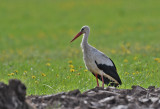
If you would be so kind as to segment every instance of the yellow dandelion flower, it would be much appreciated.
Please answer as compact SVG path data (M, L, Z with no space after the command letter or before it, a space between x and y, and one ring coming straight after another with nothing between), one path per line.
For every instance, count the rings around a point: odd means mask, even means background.
M145 50L149 50L151 47L152 46L148 45L145 47Z
M127 63L129 61L126 59L125 58L123 62Z
M136 74L139 74L141 72L136 71Z
M130 73L126 72L125 71L125 75L128 75Z
M13 71L16 73L18 73L18 70Z
M72 60L71 60L67 62L70 64L72 64Z
M124 53L126 50L125 46L123 45L121 45L121 48Z
M111 51L112 54L115 54L116 52L113 48Z
M51 64L50 63L46 63L46 66L51 66Z
M40 75L45 77L47 75L43 73Z
M33 75L32 78L33 79L35 79L37 77Z
M138 57L136 55L133 59L133 60L137 60Z
M57 75L56 73L56 77L59 77L58 73Z
M73 65L69 65L69 67L73 69L75 67Z
M125 45L121 45L122 52L125 53L130 54L132 52L128 49L129 47L127 49ZM128 44L128 46L129 46L129 45Z
M27 73L27 71L24 71L24 73Z
M8 74L8 76L11 76L11 74Z
M85 69L84 72L87 72L89 70Z
M131 52L131 51L127 49L126 52L128 54L132 53Z
M24 71L23 74L26 75L27 73L27 71Z
M133 72L132 74L134 75L137 74Z
M80 73L77 73L77 75L80 75Z
M74 72L75 70L74 69L70 69L70 72Z
M156 58L153 60L158 61L160 60L160 58Z
M38 81L35 81L35 84L38 84Z
M12 76L15 74L13 73L9 74Z

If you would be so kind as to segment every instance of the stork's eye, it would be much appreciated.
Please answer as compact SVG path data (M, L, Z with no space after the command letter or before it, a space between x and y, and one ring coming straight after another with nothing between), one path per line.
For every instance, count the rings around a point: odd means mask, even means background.
M80 30L83 31L85 29L83 28Z

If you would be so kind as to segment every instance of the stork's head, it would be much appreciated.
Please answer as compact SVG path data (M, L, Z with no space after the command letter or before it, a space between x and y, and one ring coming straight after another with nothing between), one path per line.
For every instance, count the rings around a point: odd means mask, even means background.
M71 41L71 42L75 40L77 38L83 34L89 33L90 29L89 26L83 26L80 31Z
M87 26L84 26L82 27L80 33L81 31L83 35L83 33L88 33L90 30L91 29Z

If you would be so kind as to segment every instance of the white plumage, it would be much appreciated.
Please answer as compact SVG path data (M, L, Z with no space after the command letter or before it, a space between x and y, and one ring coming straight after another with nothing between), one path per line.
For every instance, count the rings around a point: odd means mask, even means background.
M117 73L116 67L115 66L112 60L103 53L95 48L88 44L88 37L90 32L90 28L87 26L83 26L80 32L75 36L71 42L73 41L77 38L82 34L84 34L83 37L81 44L81 48L82 48L84 62L86 67L89 71L93 73L94 76L96 76L97 82L97 86L99 86L98 79L102 80L102 87L104 87L104 83L106 84L110 84L112 86L117 86L122 83L121 82L121 81Z

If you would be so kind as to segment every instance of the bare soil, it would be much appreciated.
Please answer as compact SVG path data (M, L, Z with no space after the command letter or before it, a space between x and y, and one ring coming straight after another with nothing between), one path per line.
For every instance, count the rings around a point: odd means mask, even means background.
M57 94L47 95L43 95L39 96L35 95L25 97L26 95L26 89L25 85L18 80L10 80L9 85L3 84L5 83L0 83L0 109L160 109L160 88L156 88L153 86L151 86L146 89L142 87L138 86L134 86L133 85L131 89L119 89L112 87L103 88L99 87L96 87L87 91L82 93L77 89L72 91L66 92L62 92Z

